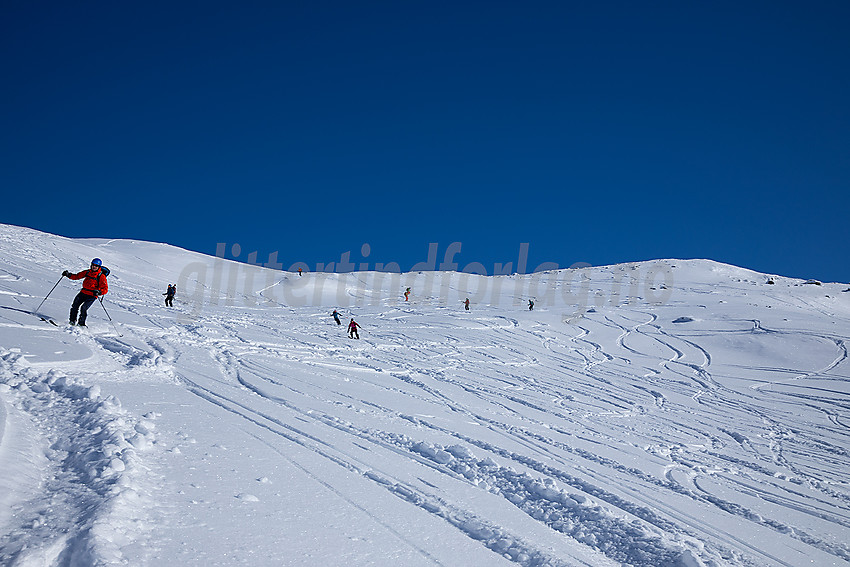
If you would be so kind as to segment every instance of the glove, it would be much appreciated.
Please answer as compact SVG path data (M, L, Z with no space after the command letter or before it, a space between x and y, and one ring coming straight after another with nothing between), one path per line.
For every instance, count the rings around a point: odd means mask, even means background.
M68 271L66 270L62 272L62 276L64 277L68 277L72 274Z
M101 294L102 293L98 290L94 290L94 292L93 292L95 297L99 297Z

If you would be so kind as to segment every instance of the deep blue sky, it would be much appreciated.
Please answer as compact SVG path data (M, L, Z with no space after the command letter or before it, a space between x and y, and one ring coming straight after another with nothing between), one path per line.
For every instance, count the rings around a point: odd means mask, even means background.
M161 241L212 254L217 242L238 243L264 260L276 249L283 265L337 261L345 250L359 263L362 243L371 244L370 263L396 261L406 268L426 259L429 242L440 242L439 262L449 242L463 242L457 262L516 262L520 242L530 242L530 268L542 262L604 264L656 258L709 258L781 275L850 282L848 213L850 174L850 2L674 2L97 2L8 2L0 22L0 182L4 197L0 221L74 237L95 236Z

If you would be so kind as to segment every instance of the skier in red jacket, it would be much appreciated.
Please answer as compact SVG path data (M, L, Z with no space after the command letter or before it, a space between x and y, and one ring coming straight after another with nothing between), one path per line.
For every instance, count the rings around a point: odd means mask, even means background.
M108 291L107 279L102 270L102 262L98 257L92 260L90 268L73 274L68 271L63 271L62 275L72 280L84 279L82 288L73 301L70 312L70 319L69 321L71 325L86 326L87 310L99 296L105 295ZM79 320L77 320L77 314L79 310Z
M359 339L359 334L357 330L360 326L352 317L348 326L349 334L350 338L354 338Z

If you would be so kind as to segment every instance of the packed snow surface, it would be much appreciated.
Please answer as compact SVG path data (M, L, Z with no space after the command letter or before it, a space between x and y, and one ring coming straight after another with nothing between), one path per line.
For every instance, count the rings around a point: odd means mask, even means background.
M0 224L0 566L106 565L537 566L850 566L850 364L847 359L850 311L848 286L764 275L715 262L671 260L521 275L483 276L455 272L299 274L229 262L161 244L122 240L74 240ZM63 270L82 271L95 256L112 270L105 302L93 304L87 329L67 326L68 308L81 283L59 278ZM179 285L174 308L166 308L162 296L168 283ZM360 340L347 338L346 324L353 316L360 325ZM329 315L335 308L344 315L341 327ZM31 313L59 281L37 316Z

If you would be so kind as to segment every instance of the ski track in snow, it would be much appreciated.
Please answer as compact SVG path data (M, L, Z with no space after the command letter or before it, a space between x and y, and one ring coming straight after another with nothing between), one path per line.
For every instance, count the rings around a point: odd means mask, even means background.
M636 517L644 520L676 535L690 536L694 534L675 529L676 524L660 521L649 509L624 503L622 499L561 471L500 450L496 447L473 438L459 437L463 441L509 459L546 475L544 479L556 479L567 485L582 489L583 493L579 496L555 489L540 490L540 481L525 473L505 472L489 458L483 467L480 460L471 458L465 461L439 447L403 437L400 445L409 452L430 457L451 471L460 470L462 475L488 490L498 492L510 501L527 510L530 516L581 541L588 539L592 541L602 540L607 542L606 554L616 561L632 565L652 565L673 563L679 551L659 545L653 549L657 536L613 515L606 515L597 506L592 514L582 515L569 511L574 508L583 511L576 503L585 503L589 494ZM661 336L654 339L675 353L673 358L660 364L677 374L688 376L677 369L670 369L669 364L674 362L692 370L695 376L689 376L704 388L711 388L711 379L705 369L711 362L709 353L694 342L675 337L656 327ZM409 376L417 371L407 367L408 374L396 374L398 378L424 392L424 398L433 397L481 423L504 430L526 444L533 444L534 437L528 433L518 434L515 428L483 417L454 404L436 389L428 386L422 381L411 380ZM641 474L638 479L658 486L671 485L664 487L681 493L694 500L700 500L751 520L756 516L749 511L698 490L686 490L674 483L664 483ZM245 362L245 352L238 356L224 349L219 359L225 372L233 372L234 367L254 366L250 374L274 386L284 386L267 374L274 371L270 368ZM306 418L313 413L300 410L282 397L272 395L244 378L244 374L237 369L235 378L239 383L259 396L282 405ZM388 480L360 464L355 464L347 457L328 457L339 465L357 470L398 492L402 484L396 479ZM542 445L553 446L601 463L612 469L635 474L614 462L601 459L587 451L575 451L571 447L559 444L550 439L540 439ZM427 497L407 487L400 493L417 503L433 502L423 508L442 515L447 514L445 507L434 504L434 497ZM795 535L810 544L821 545L827 551L846 557L846 550L839 546L831 547L802 532ZM358 431L348 425L343 430L364 440L374 442L376 437L386 443L386 435L382 432L375 433ZM681 341L686 347L691 347L702 356L702 361L695 363L682 362L687 353L672 344L673 340ZM492 548L498 541L500 548L505 546L506 535L495 526L484 531L492 535L487 545ZM594 355L601 351L601 346L591 341L581 340L592 348L584 353L585 360L592 360ZM788 527L779 522L759 518L758 522L781 531L787 531ZM383 370L380 366L371 366L357 357L349 362L354 365L377 371ZM445 381L444 371L431 372L430 378ZM319 417L323 423L335 425L336 419L327 415ZM507 396L507 400L539 409L519 399ZM604 356L596 359L597 364L614 359L614 356ZM473 390L477 397L483 397L485 389L478 387ZM516 487L523 484L533 486L533 490L527 487L517 495ZM415 420L418 425L429 426L427 420L419 418ZM231 343L246 342L235 333ZM456 452L469 457L469 452L453 446ZM536 556L524 549L516 555ZM595 364L586 364L583 370L587 374ZM619 550L614 543L619 539L624 540ZM390 408L376 408L387 413L394 413ZM484 352L484 358L494 360L498 359ZM590 333L582 328L581 338ZM290 394L300 392L287 387ZM551 497L540 498L541 491ZM723 537L734 539L727 531ZM539 564L539 559L532 559L532 564ZM262 416L273 423L278 420ZM767 559L777 560L765 552ZM487 473L487 467L497 470ZM481 523L481 519L475 519L476 525ZM685 523L691 520L681 517ZM524 388L531 385L526 381ZM393 437L396 445L400 442ZM336 352L338 359L342 353Z
M156 429L160 412L134 415L101 389L120 382L183 388L208 413L236 423L234 434L253 441L368 520L424 564L451 565L428 540L415 537L335 483L336 475L349 475L476 543L494 558L524 566L621 564L636 566L799 565L802 559L850 563L850 492L846 475L850 452L847 336L823 323L823 316L847 326L848 318L790 290L764 299L808 322L784 325L781 318L739 319L732 309L712 318L696 306L705 296L752 302L741 279L720 287L689 281L683 298L661 306L637 301L614 307L598 307L566 322L539 300L537 311L506 316L507 306L456 312L427 302L364 307L362 340L348 340L323 308L214 306L195 319L148 304L160 281L127 274L113 283L116 317L124 332L52 328L23 312L51 277L28 272L25 263L11 258L0 271L0 330L14 329L89 355L59 354L47 363L20 346L0 349L0 401L37 442L28 461L13 469L21 480L11 486L22 501L9 503L13 514L0 525L0 565L117 565L132 560L160 564L155 553L166 545L153 525L179 523L155 489L168 474L165 446L178 462L185 436ZM88 256L82 243L60 250L12 233L22 254L38 263L67 265L72 255ZM583 551L566 559L528 535L538 529L557 535ZM794 358L777 356L794 343L817 351L797 367ZM12 467L10 434L0 428L0 464ZM347 292L356 299L369 288L368 276ZM257 284L263 294L288 283L279 277L273 285ZM131 255L135 262L154 268L147 256ZM823 416L818 422L795 419L801 414ZM247 503L258 499L246 491L239 496ZM756 346L750 358L738 348ZM63 303L46 304L56 314Z

